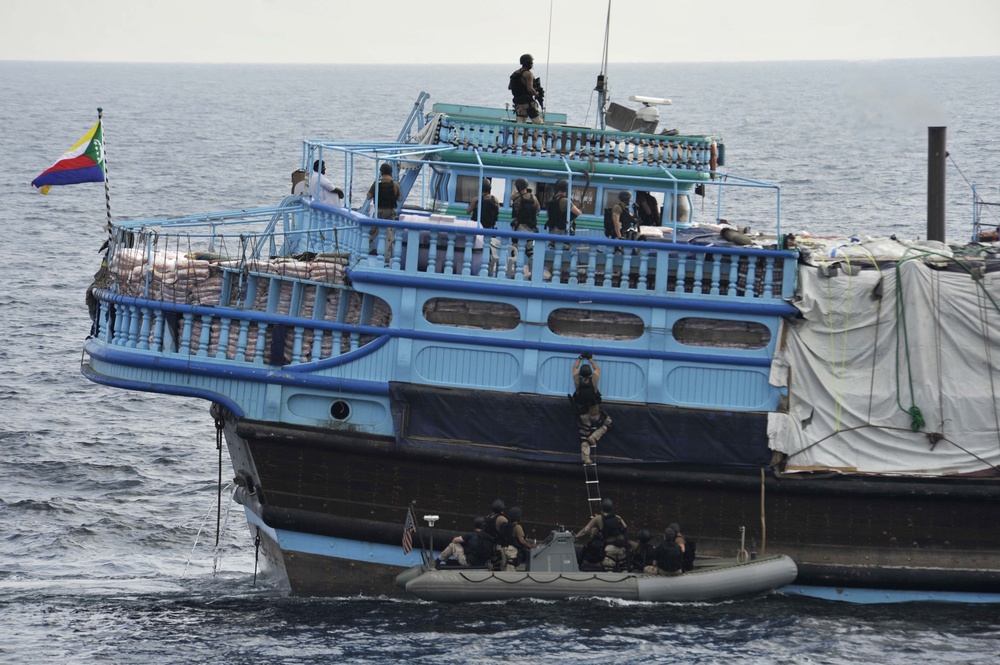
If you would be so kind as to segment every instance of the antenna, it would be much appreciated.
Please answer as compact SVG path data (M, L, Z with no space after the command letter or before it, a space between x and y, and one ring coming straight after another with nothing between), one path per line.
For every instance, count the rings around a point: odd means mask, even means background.
M611 0L608 0L608 6L601 72L598 77L595 89L598 94L598 101L599 107L598 111L600 128L606 130L605 117L607 90L607 71L609 40L611 7Z
M553 8L554 0L550 0L550 11L549 20L548 39L546 55L546 64L545 77L546 83L550 85L551 82L549 76L549 64L551 61L550 55L551 51L551 39L553 19Z

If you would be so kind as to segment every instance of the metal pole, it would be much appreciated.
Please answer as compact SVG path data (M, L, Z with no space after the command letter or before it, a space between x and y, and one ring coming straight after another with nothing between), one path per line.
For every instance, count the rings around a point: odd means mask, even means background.
M109 184L107 169L107 159L105 147L106 143L104 135L103 120L103 108L97 107L98 119L101 126L101 146L100 150L104 175L104 181L106 200L107 222L107 229L110 238L112 231L112 219Z
M945 202L946 180L945 171L947 154L946 147L946 127L928 127L928 179L927 202L927 239L945 242Z

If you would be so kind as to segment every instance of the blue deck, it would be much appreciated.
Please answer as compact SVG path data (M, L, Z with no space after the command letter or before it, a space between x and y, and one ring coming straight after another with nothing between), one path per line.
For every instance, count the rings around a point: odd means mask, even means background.
M787 301L794 290L795 254L791 252L649 242L624 242L618 255L611 240L589 236L549 236L444 224L374 220L349 210L296 201L282 207L187 218L121 224L136 245L124 251L155 266L173 234L184 234L184 247L195 257L176 273L174 285L188 270L214 280L206 298L199 278L168 297L167 283L157 285L156 270L118 280L98 295L102 304L95 339L88 347L95 378L117 385L200 396L225 404L238 414L305 424L329 421L331 394L350 391L358 396L350 422L368 431L391 434L387 402L388 382L565 396L571 366L579 351L592 349L606 367L602 389L607 399L670 405L753 411L773 410L781 393L767 382L779 319L795 311ZM767 341L754 348L721 348L680 343L671 333L680 320L691 319L753 323L767 330ZM500 302L514 318L512 325L454 325L430 322L423 312L426 303L441 300L495 308ZM633 322L627 339L552 330L550 318L566 311L599 313ZM292 267L344 264L326 279L312 279ZM490 242L496 243L500 265L511 268L489 275ZM337 257L338 264L291 260L289 253L302 256ZM367 252L372 228L377 235L375 254ZM530 238L535 248L530 259L522 248ZM389 228L395 228L391 252L386 251Z

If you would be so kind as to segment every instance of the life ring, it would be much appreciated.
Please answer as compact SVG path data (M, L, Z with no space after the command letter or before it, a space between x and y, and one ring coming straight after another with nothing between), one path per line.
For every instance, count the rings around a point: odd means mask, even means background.
M715 173L717 169L718 163L718 154L717 143L714 139L711 144L710 151L710 177L713 181L715 178Z

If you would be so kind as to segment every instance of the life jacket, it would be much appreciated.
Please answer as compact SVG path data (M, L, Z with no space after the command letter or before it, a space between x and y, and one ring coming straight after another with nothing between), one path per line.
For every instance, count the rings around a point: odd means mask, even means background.
M577 407L578 413L582 414L588 412L591 406L601 403L602 396L593 384L593 375L586 377L580 377L579 385L573 395L573 400Z
M600 564L604 557L604 541L602 532L598 531L594 535L584 546L580 554L580 561L584 563L595 564Z
M514 524L508 520L508 521L500 525L500 526L497 530L496 544L502 547L510 546L515 544L514 539Z
M495 227L499 216L499 203L495 197L491 195L484 195L480 202L482 209L482 214L483 218L481 222L482 228L491 229ZM474 206L471 217L472 221L478 221L478 210L479 206Z
M696 546L695 542L685 536L685 549L683 553L683 560L682 569L685 571L689 571L693 569L694 565Z
M604 543L608 545L624 546L626 529L620 518L616 515L612 514L605 514L602 519L603 525Z
M647 566L652 564L655 558L655 549L650 543L640 543L633 553L632 558L631 570L635 572L641 572Z
M657 567L664 571L671 572L682 570L683 562L683 554L679 546L675 541L665 541L656 548L656 555Z
M492 552L492 541L481 532L474 532L465 539L464 548L469 564L475 566L480 566L484 565L490 560Z
M648 213L642 207L643 199L639 200L637 209L639 221L646 225L653 226L660 226L661 220L658 204L655 198L651 194L646 194L644 199L647 205L650 209Z
M628 205L619 203L615 205L620 208L619 221L622 237L626 238L628 234L633 233L636 229L636 220L629 210ZM605 236L611 238L616 238L614 223L614 206L605 209L604 218Z
M638 220L632 213L628 205L626 204L619 204L622 209L619 218L620 225L622 232L622 236L625 238L634 238L638 230Z
M485 519L482 532L491 543L493 543L498 539L497 520L501 513L490 513Z
M562 230L566 230L567 226L566 211L561 209L560 202L567 199L567 208L569 209L570 221L576 220L577 215L573 213L569 205L567 196L559 194L548 203L547 210L548 216L547 227Z
M519 225L525 225L535 229L537 228L538 203L533 194L528 193L520 196L518 200L515 212L515 228Z
M397 202L396 190L397 186L394 181L384 182L380 181L378 184L378 209L395 209Z
M508 87L512 94L512 100L514 104L527 104L532 102L533 98L529 92L523 78L524 69L520 68L510 75L510 82Z
M604 209L604 229L606 237L611 238L616 238L613 216L613 207L609 207Z

